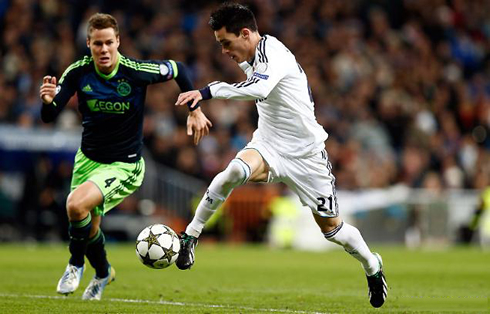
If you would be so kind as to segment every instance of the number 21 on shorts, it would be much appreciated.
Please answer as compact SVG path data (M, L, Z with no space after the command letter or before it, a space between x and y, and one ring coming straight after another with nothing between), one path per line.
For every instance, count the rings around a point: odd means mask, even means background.
M317 206L317 211L322 212L326 212L331 215L336 215L337 210L337 206L338 206L335 198L332 194L326 198L324 197L319 197L316 199L320 202Z

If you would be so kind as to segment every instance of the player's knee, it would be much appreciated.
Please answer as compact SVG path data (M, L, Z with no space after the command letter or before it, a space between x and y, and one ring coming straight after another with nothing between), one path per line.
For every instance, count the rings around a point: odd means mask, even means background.
M74 196L72 192L68 197L67 199L66 206L68 216L71 221L80 220L85 218L88 214L90 210L84 206L83 200L82 200L78 197Z
M240 167L233 163L228 166L228 167L226 171L226 182L229 183L234 184L238 184L244 181L245 176L243 171Z
M234 187L243 184L247 181L250 176L250 167L246 163L239 159L233 159L223 173L224 184Z
M322 230L324 237L329 241L345 247L345 241L344 241L337 236L339 232L342 228L344 224L340 219L338 220L340 221L337 225L337 221L333 220L331 224L323 229Z
M342 223L342 219L339 218L341 217L331 217L333 218L328 218L316 219L317 223L319 226L323 234L328 234L341 227Z

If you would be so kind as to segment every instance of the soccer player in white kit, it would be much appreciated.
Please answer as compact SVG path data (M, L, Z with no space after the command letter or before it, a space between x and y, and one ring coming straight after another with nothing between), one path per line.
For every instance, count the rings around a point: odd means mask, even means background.
M326 239L342 246L348 253L361 262L367 276L370 302L375 307L382 307L387 295L387 287L379 254L371 252L357 228L342 221L339 215L334 183L335 181L324 143L328 135L318 123L314 114L314 103L305 73L292 54L279 40L272 36L259 34L254 15L247 7L234 3L225 3L212 13L209 23L214 32L216 39L222 46L222 52L235 60L247 76L247 80L239 83L214 82L201 89L183 93L179 95L176 105L184 105L191 101L195 105L199 101L213 98L222 99L255 100L259 116L258 125L251 141L229 164L226 169L215 177L199 204L194 217L181 237L181 249L176 263L179 269L189 269L194 264L194 250L205 223L235 188L248 182L283 182L298 195L303 205L310 208L315 219Z

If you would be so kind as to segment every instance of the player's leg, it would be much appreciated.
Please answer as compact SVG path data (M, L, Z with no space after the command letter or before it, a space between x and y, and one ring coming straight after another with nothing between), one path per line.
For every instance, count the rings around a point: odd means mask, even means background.
M345 222L339 217L339 213L335 187L335 178L331 170L331 166L326 151L322 151L314 155L304 158L286 159L282 162L287 169L288 178L285 182L300 198L301 202L312 210L316 222L320 228L326 239L340 245L350 254L362 263L367 275L371 275L375 273L379 270L379 263L374 255L372 254L357 228Z
M361 234L357 228L345 222L339 217L322 217L315 214L314 217L326 239L337 244L342 246L345 250L348 253L359 261L360 261L367 275L372 275L378 272L380 267L379 263L377 259L370 250L363 238Z
M92 226L92 217L90 213L93 208L102 203L103 199L101 192L93 182L85 182L73 190L68 197L67 202L67 212L69 220L69 234L70 238L69 245L69 250L71 254L69 262L62 277L58 282L57 291L62 294L68 294L73 292L77 289L83 273L84 265L84 257Z
M206 222L216 210L226 199L231 193L233 189L249 181L258 182L267 180L268 170L267 165L260 154L255 149L247 149L240 152L229 164L226 169L217 175L212 181L196 210L194 218L185 230L187 234L195 237L199 236Z
M357 228L341 220L340 217L331 218L314 215L315 220L320 227L326 239L342 246L344 250L356 259L360 261L365 271L368 283L370 304L374 307L381 307L385 302L387 295L387 285L382 266L382 261L381 256L377 253L372 253L363 238L361 234Z
M373 306L378 307L382 305L386 297L386 284L383 273L381 260L376 253L372 253L357 228L345 222L340 219L335 188L335 178L332 173L332 168L327 155L326 151L322 151L317 154L304 158L288 159L284 159L283 164L287 171L288 178L284 181L291 189L297 193L303 204L307 206L312 210L316 222L320 228L326 239L343 247L345 251L355 258L360 261L368 277L368 281L370 294L370 301Z
M105 248L105 237L103 232L100 227L101 220L101 216L96 214L95 211L92 211L92 227L89 240L87 246L86 254L87 258L92 266L95 270L95 275L100 278L104 278L108 276L110 269L110 265L107 259L107 256Z
M87 246L86 255L90 263L95 270L95 275L92 279L82 295L82 299L87 300L100 300L104 289L106 285L115 280L115 269L108 263L105 247L105 237L100 227L101 217L95 210L92 213L93 220L92 221L92 228L90 234L90 238Z
M197 239L200 235L205 224L231 193L233 189L249 181L258 182L262 182L267 181L269 171L268 166L258 151L254 149L244 149L229 164L226 169L217 175L212 181L196 210L195 216L184 232L181 237L181 249L176 264L178 268L184 270L190 268L194 262L194 249L197 244Z
M87 259L94 268L96 273L82 295L82 299L87 300L100 300L106 286L110 283L115 280L115 271L108 261L105 246L105 238L103 232L100 227L101 217L124 200L128 196L137 190L143 182L145 165L142 159L135 163L129 163L117 162L107 165L101 165L98 170L91 175L90 179L98 188L104 196L103 203L92 210L93 223L86 252Z
M87 246L86 255L91 265L95 270L95 274L89 283L82 296L82 299L87 300L100 300L106 285L115 280L115 269L108 263L105 247L105 237L100 227L101 215L95 210L92 211L93 222L89 241Z
M101 204L103 200L103 196L101 192L93 182L86 181L69 194L67 201L67 212L70 224L69 228L70 242L69 248L71 253L70 264L77 266L83 266L86 247L92 228L92 217L91 213L92 209Z

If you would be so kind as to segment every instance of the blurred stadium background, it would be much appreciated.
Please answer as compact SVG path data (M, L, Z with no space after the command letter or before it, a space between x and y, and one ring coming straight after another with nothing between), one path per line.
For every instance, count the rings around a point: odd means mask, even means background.
M448 246L467 241L472 228L478 231L471 241L484 245L490 236L484 219L472 224L482 193L490 182L490 2L485 0L328 0L258 0L246 1L257 15L260 33L277 36L292 50L308 75L315 101L317 118L330 135L327 147L336 178L341 214L360 228L368 243L404 244L408 246ZM187 63L197 88L215 80L240 81L245 77L234 63L223 56L207 23L210 11L218 2L166 0L116 1L0 0L0 241L65 241L67 224L64 204L68 193L74 154L79 145L81 129L75 96L54 125L41 123L38 91L44 74L59 76L71 63L88 52L85 45L86 19L95 12L111 12L120 22L121 54L142 59L174 59ZM153 86L148 90L144 130L146 150L147 171L143 187L104 218L103 227L108 238L115 241L133 240L142 227L154 222L165 223L180 232L192 216L192 211L210 181L251 138L257 115L254 103L211 100L202 107L214 125L211 134L196 148L185 132L186 109L176 109L173 105L179 91L174 81ZM207 230L207 237L214 240L267 242L280 247L323 248L326 243L316 228L308 210L299 207L298 202L283 186L248 185L237 189Z

